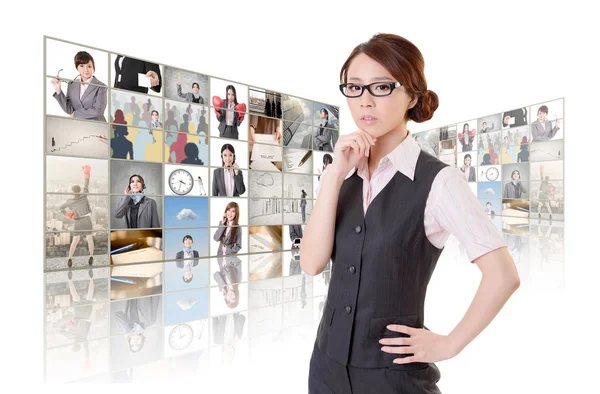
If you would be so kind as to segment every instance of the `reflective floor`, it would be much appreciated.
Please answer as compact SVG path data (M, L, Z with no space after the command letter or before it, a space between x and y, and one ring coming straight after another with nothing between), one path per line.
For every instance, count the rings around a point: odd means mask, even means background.
M330 271L311 277L284 262L278 277L252 277L252 256L224 264L241 270L241 284L233 286L221 286L217 277L228 274L223 265L208 261L199 263L208 275L197 275L190 283L168 263L148 264L143 276L115 271L115 267L54 272L45 274L45 380L49 382L174 382L195 382L206 388L259 389L261 393L281 392L281 383L287 386L286 392L306 393L309 361L329 282ZM438 363L442 378L438 384L442 392L543 392L544 385L556 387L552 379L536 382L526 377L538 368L546 374L558 368L546 355L552 355L546 344L552 334L544 329L563 308L564 272L564 243L563 222L533 221L525 223L501 222L503 235L519 271L522 285L490 326L457 357ZM433 332L448 333L461 320L479 286L480 273L476 266L469 263L463 247L452 236L447 243L430 283L426 303L426 324ZM520 378L531 383L531 391L511 389L510 381ZM483 382L495 381L508 372L511 377L481 391ZM514 358L508 344L520 347L522 357ZM524 360L536 356L535 364Z

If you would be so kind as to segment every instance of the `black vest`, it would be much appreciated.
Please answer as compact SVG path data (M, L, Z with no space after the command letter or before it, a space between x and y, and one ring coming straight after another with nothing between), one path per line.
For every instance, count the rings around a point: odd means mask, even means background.
M424 225L424 214L426 203L433 181L440 170L448 165L421 150L417 163L413 182L399 171L369 205L366 217L363 213L362 179L355 173L342 184L338 201L334 243L332 253L332 275L322 318L318 330L316 342L320 350L339 363L365 368L393 367L399 369L419 369L427 366L421 363L401 365L392 363L394 359L407 356L383 352L379 340L383 337L395 337L407 335L387 330L386 325L397 324L420 328L424 327L424 304L427 286L442 250L432 245L426 237Z

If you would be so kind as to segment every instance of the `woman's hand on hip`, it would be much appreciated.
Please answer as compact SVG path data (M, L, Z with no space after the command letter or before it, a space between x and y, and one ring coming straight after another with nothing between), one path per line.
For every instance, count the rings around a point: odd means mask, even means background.
M449 336L436 334L428 330L419 328L414 328L402 325L396 325L392 324L387 326L388 330L403 333L409 335L409 337L383 338L378 342L383 345L381 350L388 353L395 354L414 354L410 356L394 359L394 363L399 364L404 364L416 362L430 363L450 359L458 354Z

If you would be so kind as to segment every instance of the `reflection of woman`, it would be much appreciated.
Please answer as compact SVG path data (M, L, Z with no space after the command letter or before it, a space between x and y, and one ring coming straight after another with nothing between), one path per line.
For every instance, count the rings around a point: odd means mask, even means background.
M129 184L125 190L125 196L120 199L114 211L114 218L120 218L125 217L127 228L159 228L160 224L156 201L144 195L144 190L146 186L142 176L134 174L129 179Z
M543 172L544 167L542 164L540 167L540 178L543 180L538 191L538 217L541 218L541 211L542 205L546 206L548 211L550 220L552 219L552 212L551 208L550 201L555 189L554 185L549 182L550 178L549 176L544 177Z
M463 173L467 182L474 182L476 181L476 177L475 168L471 166L471 156L470 154L466 154L464 158L463 164L460 169Z
M520 170L514 170L511 174L511 178L512 178L510 182L505 184L503 198L514 198L518 199L522 197L522 194L526 194L527 192L523 185L520 174Z
M90 256L88 260L89 265L93 265L94 244L93 235L90 231L94 229L91 220L91 210L88 199L91 166L85 164L82 168L85 178L83 190L84 194L80 194L82 188L78 185L71 186L74 194L72 199L70 199L59 207L60 211L68 218L75 221L73 237L69 251L68 258L68 267L72 267L72 257L80 240L81 235L85 235L87 240ZM67 207L69 210L67 213Z
M236 256L226 256L224 259L222 256L218 258L219 270L213 274L213 277L218 284L225 302L230 309L235 308L239 303L240 298L238 287L241 281L242 269L241 260Z
M73 118L102 121L106 121L104 114L107 104L107 86L92 75L95 70L95 64L92 56L85 51L81 51L76 54L74 59L75 67L79 73L79 81L72 81L68 82L66 96L61 89L61 81L57 78L52 78L51 83L55 91L53 96L66 114Z
M215 169L213 173L212 192L212 196L226 196L230 197L243 195L246 190L243 177L243 174L235 160L235 150L233 146L229 144L224 144L221 149L222 167Z
M224 102L219 96L213 96L212 101L217 119L220 123L218 127L220 137L238 139L239 136L238 129L245 117L246 105L242 103L238 103L235 87L229 84L226 88L226 98Z
M235 202L230 202L226 207L225 212L222 219L219 223L219 227L216 231L213 238L216 241L220 242L217 254L219 256L233 254L237 254L242 247L242 229L238 226L239 218L239 205Z
M133 353L140 351L144 346L146 338L143 334L145 330L154 326L157 322L159 316L158 313L161 296L154 296L152 297L146 297L127 300L125 310L116 313L115 318L117 325L127 334L126 339L128 343L130 351Z

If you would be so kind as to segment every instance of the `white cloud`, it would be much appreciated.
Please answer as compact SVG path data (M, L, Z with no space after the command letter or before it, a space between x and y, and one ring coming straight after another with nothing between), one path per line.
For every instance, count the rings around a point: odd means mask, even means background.
M194 220L198 219L198 216L190 209L182 209L177 216L177 219L180 220Z

